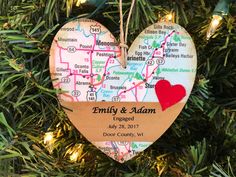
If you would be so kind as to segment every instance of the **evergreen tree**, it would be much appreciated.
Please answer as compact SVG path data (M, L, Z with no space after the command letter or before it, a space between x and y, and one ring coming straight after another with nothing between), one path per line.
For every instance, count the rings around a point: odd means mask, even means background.
M223 19L220 27L208 41L206 35L211 19L212 13L218 0L137 0L130 20L128 44L130 44L143 29L150 25L155 23L172 11L175 15L175 22L184 27L191 35L196 45L198 57L198 64L196 81L192 92L186 106L174 123L160 139L138 156L123 164L116 162L105 155L88 142L72 125L63 111L56 97L57 91L52 88L48 63L50 46L54 36L61 26L72 19L84 17L94 19L103 24L119 39L119 20L118 1L90 0L78 7L80 0L0 0L0 176L118 176L130 177L141 176L181 176L204 177L208 176L217 177L232 177L236 175L236 64L236 4L230 4L230 13ZM124 23L126 21L131 2L126 0L123 1ZM48 143L44 138L47 132L52 132L53 140L50 141L50 133L48 133ZM71 155L76 151L79 158L74 159Z

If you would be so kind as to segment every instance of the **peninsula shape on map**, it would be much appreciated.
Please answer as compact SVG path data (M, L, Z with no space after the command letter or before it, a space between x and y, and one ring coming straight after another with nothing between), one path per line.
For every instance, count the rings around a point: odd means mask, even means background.
M122 69L120 65L120 51L119 44L106 28L92 20L83 20L71 22L60 29L53 42L51 53L54 59L49 61L55 66L51 70L51 76L55 79L53 83L55 88L61 89L64 92L59 95L60 99L71 102L96 101L131 102L159 102L153 89L155 84L160 80L165 79L170 80L174 83L179 83L191 87L185 80L188 80L188 76L185 76L182 71L189 71L190 74L195 75L192 71L193 66L190 65L191 61L187 62L184 60L192 60L195 56L189 52L192 45L191 37L183 33L178 32L179 27L172 24L168 25L159 23L145 29L134 42L129 50L127 60L127 69ZM169 74L170 70L180 76L181 80L174 78Z

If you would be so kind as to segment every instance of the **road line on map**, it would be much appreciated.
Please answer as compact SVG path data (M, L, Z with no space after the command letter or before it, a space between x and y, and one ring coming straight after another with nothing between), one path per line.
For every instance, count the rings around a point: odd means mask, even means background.
M99 74L93 75L93 68L92 64L93 58L93 52L99 52L97 51L108 52L121 52L118 50L95 50L96 42L96 34L94 34L94 41L93 48L91 49L82 49L76 48L76 50L81 51L90 51L90 75L76 74L78 73L73 74L74 76L74 90L76 90L76 76L89 77L90 77L90 85L92 86L96 86L101 84L104 82L107 70L107 67L111 58L114 58L114 56L109 57L106 62L104 69L104 72L101 81L95 84L93 83L94 77L95 76L96 76ZM146 81L139 82L138 84L132 87L131 88L121 92L118 96L121 96L121 94L125 93L133 89L135 89L135 98L137 102L137 91L138 93L137 87L142 84L146 82L152 76L154 71L158 68L159 65L158 64L156 68L154 68L153 72L149 75L148 71L149 65L146 65L146 72L145 79ZM71 76L71 70L69 67L69 62L66 62L62 61L62 50L67 50L67 48L60 47L58 41L55 40L56 44L59 49L60 63L62 64L66 64L67 66L67 70L69 70ZM161 44L161 48L158 49L163 49L163 54L164 52L166 43L169 37L171 37L171 35L175 33L175 31L174 29L171 33L166 36L164 40ZM154 58L155 53L157 49L157 48L153 51L152 58L149 60L153 60ZM76 96L76 98L78 102L78 98ZM66 76L69 77L69 76L70 75ZM59 85L61 84L59 83L58 83Z
M74 75L74 91L76 91L76 75ZM74 96L76 97L76 101L78 102L79 101L78 96Z
M98 83L94 84L94 86L98 86L98 85L102 84L102 83L105 79L106 72L109 61L111 58L115 58L112 56L110 56L107 60L105 65L103 75L101 81Z
M138 98L137 93L138 95L137 91L137 87L135 87L135 96L136 102L138 102Z
M69 69L69 62L64 62L63 63L62 58L61 54L62 56L61 50L60 48L59 53L60 63L68 65L67 66L67 70L69 70L71 75L71 72L72 74L71 69Z
M93 67L92 63L93 59L93 55L94 49L96 45L96 34L94 34L94 42L92 50L90 52L90 84L93 88L93 78L94 80L93 75ZM92 87L91 90L93 90Z
M127 142L129 146L128 145L128 149L125 144L125 147L128 152L129 150L130 152L130 144L132 143L128 142Z
M173 33L174 35L175 31L174 29L173 31L166 36L164 40L161 44L161 48L157 48L153 51L152 58L149 60L153 60L154 58L154 57L156 50L161 49L163 49L163 53L164 55L165 48L166 42L167 44L167 39L172 36ZM122 94L127 92L133 89L137 89L135 88L144 83L145 83L143 80L142 82L140 82L136 85L132 87L129 89L125 90L118 94L118 96L119 98ZM146 65L146 72L145 79L147 83L148 80L153 74L158 67L159 66L158 64L156 68L154 68L154 69L152 73L148 76L148 71L149 65ZM136 99L136 96L135 97Z

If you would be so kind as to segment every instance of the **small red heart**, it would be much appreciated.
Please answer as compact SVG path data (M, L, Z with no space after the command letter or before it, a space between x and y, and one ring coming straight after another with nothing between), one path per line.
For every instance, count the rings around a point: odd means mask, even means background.
M185 88L181 85L179 84L171 86L170 82L166 80L161 80L157 82L155 86L155 91L158 99L162 108L162 112L163 111L168 108L179 102L181 100L186 96L186 92Z

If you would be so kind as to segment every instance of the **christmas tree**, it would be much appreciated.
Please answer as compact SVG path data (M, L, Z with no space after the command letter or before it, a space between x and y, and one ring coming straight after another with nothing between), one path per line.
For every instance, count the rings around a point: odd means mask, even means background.
M84 138L73 126L64 112L57 98L58 90L53 89L49 71L49 52L52 41L56 33L66 22L79 18L88 18L96 20L106 26L119 40L120 30L119 1L103 0L39 0L0 0L0 150L0 176L89 176L122 176L126 177L145 176L180 176L204 177L208 176L217 177L232 177L236 175L236 93L235 89L236 81L236 6L233 1L227 0L158 0L136 0L129 23L128 45L130 45L140 32L150 25L162 20L172 21L184 27L194 40L198 57L198 63L196 80L190 97L186 105L172 126L166 131L164 135L142 153L130 160L122 164L115 161L105 155ZM124 24L126 24L128 15L131 5L131 1L125 0L122 4Z

